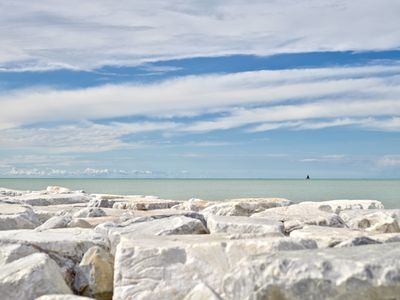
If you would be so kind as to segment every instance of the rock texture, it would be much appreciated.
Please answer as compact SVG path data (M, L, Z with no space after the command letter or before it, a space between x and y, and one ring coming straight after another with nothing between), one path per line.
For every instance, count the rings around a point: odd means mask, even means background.
M359 209L355 210L341 211L340 216L345 222L348 227L356 229L361 229L373 232L373 231L385 233L400 232L400 209L368 209L362 210Z
M0 203L0 230L23 229L32 229L41 224L37 216L29 206L25 206L9 204L4 204Z
M345 248L273 253L269 255L259 255L245 259L224 278L223 287L223 294L225 299L307 299L315 300L320 299L398 299L400 294L400 245L371 245Z
M30 300L46 294L72 294L72 292L65 282L60 269L57 265L48 255L40 253L36 253L12 262L1 267L0 272L0 289L2 299L13 300Z

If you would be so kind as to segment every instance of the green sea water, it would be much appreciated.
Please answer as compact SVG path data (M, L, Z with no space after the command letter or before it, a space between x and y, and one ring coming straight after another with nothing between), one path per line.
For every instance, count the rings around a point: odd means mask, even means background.
M396 179L390 180L342 180L338 179L334 180L304 180L256 179L0 179L0 187L27 190L39 190L44 189L49 185L57 185L76 190L83 190L89 193L129 194L154 195L164 198L182 200L186 200L190 198L199 198L218 201L231 198L248 197L281 197L296 201L320 201L336 199L374 199L382 201L386 208L400 208L400 180Z

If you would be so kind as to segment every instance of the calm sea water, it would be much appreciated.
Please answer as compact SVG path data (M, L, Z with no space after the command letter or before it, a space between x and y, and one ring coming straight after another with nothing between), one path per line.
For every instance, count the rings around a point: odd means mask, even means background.
M45 189L49 185L57 185L79 190L83 190L89 193L130 194L154 195L166 198L184 200L195 197L210 200L221 200L242 197L281 197L296 201L319 201L337 199L374 199L382 201L387 208L400 208L400 180L279 180L257 179L0 179L0 186L14 189L31 190Z

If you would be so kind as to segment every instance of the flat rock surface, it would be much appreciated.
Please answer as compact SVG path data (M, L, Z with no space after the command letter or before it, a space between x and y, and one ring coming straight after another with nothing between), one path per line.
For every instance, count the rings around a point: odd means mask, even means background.
M383 209L384 205L380 201L376 200L331 200L327 201L314 202L308 201L299 203L299 205L310 207L315 207L321 210L329 212L340 213L341 211L357 209Z
M260 255L246 258L226 275L223 283L224 299L300 299L318 300L323 299L364 299L368 300L383 299L399 299L400 291L400 244L380 244L336 249L327 249L303 251L284 251L266 255Z
M207 226L211 234L217 233L236 234L245 234L257 236L269 235L273 235L282 236L284 231L283 223L279 221L270 220L263 218L253 218L237 216L223 216L209 215L207 218Z
M23 229L32 229L40 225L40 221L32 209L28 206L18 205L14 204L0 203L0 230Z
M127 299L160 299L161 293L165 299L183 299L198 283L202 282L206 284L217 293L221 293L222 279L226 273L244 257L255 254L289 250L300 250L316 248L315 242L284 237L285 238L230 239L216 235L180 235L182 236L136 237L122 237L115 256L114 288L114 300Z
M356 229L362 229L368 231L375 231L385 233L400 232L400 209L357 209L355 210L348 210L340 212L340 216L345 222L348 227Z

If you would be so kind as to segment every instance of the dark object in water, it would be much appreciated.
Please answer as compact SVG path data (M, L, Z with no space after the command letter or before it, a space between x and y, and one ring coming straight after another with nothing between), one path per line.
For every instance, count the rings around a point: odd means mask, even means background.
M310 180L310 176L308 174L306 178L308 180Z

